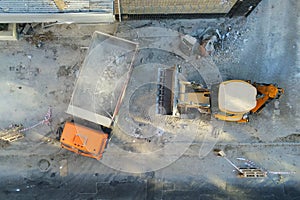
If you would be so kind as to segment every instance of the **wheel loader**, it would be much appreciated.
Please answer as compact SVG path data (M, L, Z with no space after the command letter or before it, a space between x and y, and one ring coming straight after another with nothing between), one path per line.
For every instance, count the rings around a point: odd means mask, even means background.
M196 109L202 113L207 113L220 120L243 123L249 121L249 114L260 112L266 104L272 100L277 99L284 93L284 90L273 84L255 83L251 83L251 81L237 80L231 80L222 82L214 85L209 89L205 88L199 84L183 80L180 79L181 67L177 65L173 67L165 69L159 69L158 72L157 95L156 102L156 114L165 114L180 117L182 113L186 113L192 109Z

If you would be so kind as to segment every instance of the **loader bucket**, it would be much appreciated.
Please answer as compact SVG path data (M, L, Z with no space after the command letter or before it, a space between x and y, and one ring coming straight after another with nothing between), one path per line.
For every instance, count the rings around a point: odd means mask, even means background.
M177 72L176 67L171 67L173 68L164 69L160 68L158 71L157 91L156 104L156 112L157 114L166 115L171 115L173 114L174 106L176 109L176 103L174 100L174 91L176 87L175 84L176 84Z

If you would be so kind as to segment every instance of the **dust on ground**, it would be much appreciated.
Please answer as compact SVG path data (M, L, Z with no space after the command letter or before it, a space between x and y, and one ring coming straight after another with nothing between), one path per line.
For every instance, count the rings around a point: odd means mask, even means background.
M133 21L120 23L117 30L116 26L60 25L35 30L40 37L47 32L52 31L51 41L38 38L38 43L31 43L23 39L16 42L1 42L1 50L0 57L2 62L0 82L4 86L1 92L1 114L0 127L4 128L13 123L21 123L27 127L43 119L49 105L53 106L53 121L51 126L41 126L27 132L24 139L8 145L4 144L0 150L1 170L1 189L0 194L2 198L38 199L42 198L69 199L108 198L166 199L185 198L192 199L199 198L215 199L227 197L234 199L246 198L285 199L299 198L299 104L299 95L297 86L299 81L298 54L299 30L292 30L300 21L298 14L300 4L296 1L280 1L274 2L265 0L261 2L254 13L246 19L242 18L235 19ZM183 126L179 127L177 121L172 118L153 118L153 99L145 95L146 90L152 98L153 88L151 84L136 88L145 77L155 81L153 70L162 64L166 67L180 62L187 67L199 65L204 74L198 81L209 82L215 80L206 75L218 69L223 79L243 79L269 83L274 82L287 91L279 101L280 112L274 112L275 105L270 104L258 115L251 116L249 124L224 123L222 130L216 134L216 147L223 149L233 162L238 163L235 158L242 156L254 161L268 170L295 171L296 174L281 177L271 176L265 179L237 179L236 174L228 163L221 158L216 157L210 152L204 157L199 157L199 150L205 146L205 129L195 137L181 156L169 165L155 171L144 173L126 173L106 166L98 161L73 154L60 148L59 142L54 139L57 125L70 117L65 112L70 100L74 86L94 30L102 30L135 41L142 40L149 48L141 49L136 64L140 70L132 77L128 92L133 92L135 87L136 93L126 100L134 102L128 108L131 115L119 115L119 123L123 119L125 124L128 116L133 126L124 126L129 134L115 135L112 139L125 150L136 152L145 152L158 149L167 144L175 136L174 131L178 128L177 137L188 133L184 126L189 120L182 121ZM166 35L171 34L170 30L183 35L187 34L197 37L208 28L213 32L217 29L223 34L228 33L225 39L216 43L214 53L206 58L196 55L192 62L187 55L174 45L174 54L152 47L153 40L141 37L141 31L149 27L156 30L167 29ZM104 158L112 160L122 158L109 152L112 147L108 147ZM200 122L190 120L198 129L208 127L204 120ZM166 160L173 156L172 151L159 155ZM199 76L191 71L186 75L192 79ZM164 134L160 135L158 126L163 126ZM121 167L127 164L125 159Z

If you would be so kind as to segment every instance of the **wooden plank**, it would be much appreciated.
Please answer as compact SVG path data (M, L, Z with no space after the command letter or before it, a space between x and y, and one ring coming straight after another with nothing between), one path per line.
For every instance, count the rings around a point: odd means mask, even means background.
M267 172L263 171L262 169L252 168L239 168L243 173L238 175L241 177L246 178L263 178L267 176Z
M66 4L65 4L64 0L53 0L55 4L59 10L64 10L66 8Z
M22 133L14 132L16 133L11 133L4 136L1 136L0 139L10 142L11 142L24 138L24 135Z
M24 138L24 134L19 132L22 128L23 130L23 126L19 125L14 125L13 127L5 129L0 131L0 139L6 141L11 142Z

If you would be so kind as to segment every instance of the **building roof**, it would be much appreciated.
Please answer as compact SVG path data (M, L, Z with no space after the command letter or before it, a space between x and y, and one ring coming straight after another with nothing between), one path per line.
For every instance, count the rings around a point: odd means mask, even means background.
M113 11L113 0L71 0L65 1L59 0L53 1L55 0L0 0L0 23L20 23L43 22L69 22L74 23L83 21L84 22L111 22L114 20ZM62 9L59 9L55 2L61 2L66 6Z
M64 1L66 5L65 9L62 10L58 9L54 1L52 0L0 0L0 13L47 13L70 12L112 12L113 1L111 0L72 0Z

